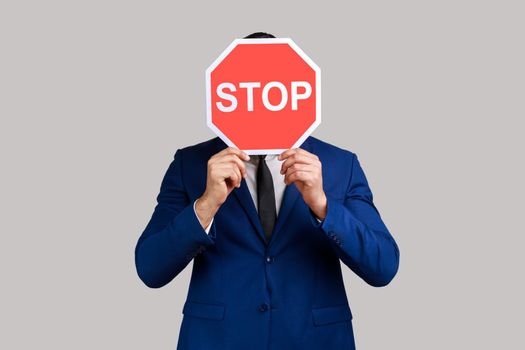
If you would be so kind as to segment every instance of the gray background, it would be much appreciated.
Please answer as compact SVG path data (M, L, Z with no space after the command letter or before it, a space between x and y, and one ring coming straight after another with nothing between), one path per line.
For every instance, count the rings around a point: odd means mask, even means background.
M191 266L165 288L153 291L141 284L134 270L133 248L152 212L161 181L176 149L215 136L205 127L204 71L232 39L260 30L293 38L323 70L323 122L313 135L357 153L368 177L378 208L402 250L399 276L386 289L369 287L344 267L345 280L353 313L357 345L362 349L523 349L524 282L523 278L524 140L525 94L524 7L520 1L356 1L307 3L303 1L220 2L132 1L2 1L0 7L0 141L1 145L0 344L1 349L175 349Z

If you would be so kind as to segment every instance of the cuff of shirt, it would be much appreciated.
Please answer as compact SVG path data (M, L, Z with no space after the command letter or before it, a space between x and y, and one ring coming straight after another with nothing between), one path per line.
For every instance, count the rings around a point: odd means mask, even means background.
M211 233L210 232L210 229L212 225L214 219L212 216L212 218L209 225L205 228L204 229L207 234ZM197 214L195 206L198 200L199 199L196 199L193 204L193 209L197 218L201 224L202 227L202 223L199 218Z
M315 214L311 209L309 209L310 215L311 213L311 218L315 219L315 221L313 222L316 227L318 227L323 223L324 219L323 220L318 218Z

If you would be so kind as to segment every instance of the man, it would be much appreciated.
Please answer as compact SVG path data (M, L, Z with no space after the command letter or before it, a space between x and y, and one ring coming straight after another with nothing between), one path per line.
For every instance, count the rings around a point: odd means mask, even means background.
M168 284L193 260L193 269L178 342L178 349L284 349L355 349L350 310L342 278L340 260L371 286L386 286L396 274L399 262L399 250L373 203L371 191L356 155L309 136L300 148L288 150L279 155L250 156L239 150L229 147L219 138L178 150L162 182L157 205L150 221L139 239L135 250L136 266L140 278L149 287L158 288ZM255 33L247 37L274 37L265 33Z

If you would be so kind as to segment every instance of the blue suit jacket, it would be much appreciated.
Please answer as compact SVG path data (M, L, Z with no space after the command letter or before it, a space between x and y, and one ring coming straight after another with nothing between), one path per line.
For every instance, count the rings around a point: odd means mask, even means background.
M277 221L270 242L266 244L264 233L247 186L244 179L240 188L235 188L216 214L209 236L202 228L193 210L193 203L205 190L208 158L227 146L218 138L193 146L178 150L162 182L157 205L149 223L139 239L135 249L136 268L141 279L149 287L158 288L167 284L193 260L193 269L178 341L178 349L249 349L253 350L284 349L355 349L350 311L340 268L340 260L370 285L381 286L388 284L397 272L399 261L399 250L373 203L371 191L356 155L309 136L301 147L319 157L323 165L323 186L328 199L326 219L319 224L293 184L286 187Z

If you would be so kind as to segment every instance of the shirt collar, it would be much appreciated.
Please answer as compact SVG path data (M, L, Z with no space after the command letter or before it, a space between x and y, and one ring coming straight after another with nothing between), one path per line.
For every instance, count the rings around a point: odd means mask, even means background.
M272 162L276 160L277 159L279 155L277 154L270 154L266 155L265 159L268 163L268 161ZM258 164L259 157L258 159L257 155L251 155L250 158L249 162L256 165Z

